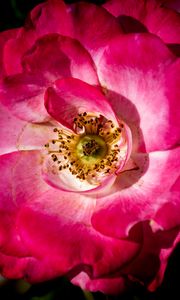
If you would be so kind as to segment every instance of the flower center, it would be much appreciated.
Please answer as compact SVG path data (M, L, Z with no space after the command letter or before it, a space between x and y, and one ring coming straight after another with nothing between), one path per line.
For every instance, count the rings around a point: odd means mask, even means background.
M85 135L80 138L78 143L76 147L77 154L78 158L84 162L84 163L91 164L99 161L103 158L104 158L107 152L107 146L104 140L100 136L96 135L92 135L88 134L89 135Z
M100 146L96 141L95 139L89 139L89 142L86 136L85 138L86 140L84 144L82 145L83 153L86 156L95 156L97 154L101 147Z
M56 165L59 171L68 170L77 178L81 180L86 180L89 182L96 181L95 179L115 172L119 166L119 161L125 156L123 156L126 151L121 153L119 145L125 142L124 127L123 123L118 127L115 126L111 120L108 120L102 116L97 117L91 113L86 113L80 114L74 119L74 132L64 129L54 128L54 132L57 133L57 139L52 140L48 143L45 146L51 156L52 160Z

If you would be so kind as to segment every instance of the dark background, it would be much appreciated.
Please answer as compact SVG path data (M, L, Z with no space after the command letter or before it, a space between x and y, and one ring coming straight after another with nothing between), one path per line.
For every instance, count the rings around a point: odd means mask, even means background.
M91 300L162 300L160 299L180 300L180 287L179 289L180 281L180 244L175 250L170 259L163 283L154 293L147 292L145 288L137 284L126 294L115 297L103 295L102 293L85 293L79 288L73 285L66 280L66 278L58 278L54 280L34 285L27 284L25 281L21 280L16 281L12 280L0 280L0 300L64 300L73 299L82 300L82 299ZM38 0L1 0L0 5L0 31L16 27L22 26L28 13L34 6L44 1ZM97 4L101 4L106 1L100 0L89 1L86 2L91 2ZM70 0L65 2L69 3L76 2L76 1Z

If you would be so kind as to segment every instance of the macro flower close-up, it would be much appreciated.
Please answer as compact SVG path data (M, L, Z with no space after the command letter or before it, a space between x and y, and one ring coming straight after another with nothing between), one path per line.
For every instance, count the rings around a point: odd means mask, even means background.
M75 285L91 292L101 292L108 295L116 295L124 292L137 283L154 292L162 282L169 257L180 240L180 147L180 111L178 107L180 96L179 82L180 66L180 21L178 1L148 0L108 0L99 5L88 2L53 0L48 0L34 7L27 17L23 27L6 30L0 33L0 167L1 173L0 190L0 274L6 279L23 279L32 284L64 276Z

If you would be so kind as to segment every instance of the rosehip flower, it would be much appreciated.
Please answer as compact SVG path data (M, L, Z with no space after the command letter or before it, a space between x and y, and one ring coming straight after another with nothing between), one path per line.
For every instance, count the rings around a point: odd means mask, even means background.
M65 275L75 284L87 290L113 294L121 292L136 281L153 290L161 283L169 256L179 240L180 217L179 176L179 112L177 108L179 97L179 79L180 63L178 53L180 21L179 16L175 11L162 6L163 1L107 1L104 7L82 2L66 6L62 0L50 0L35 7L30 14L24 27L4 32L0 34L1 51L0 55L1 69L0 97L1 103L0 133L1 153L0 159L1 173L0 189L1 193L0 204L0 269L3 276L9 278L24 278L32 283Z

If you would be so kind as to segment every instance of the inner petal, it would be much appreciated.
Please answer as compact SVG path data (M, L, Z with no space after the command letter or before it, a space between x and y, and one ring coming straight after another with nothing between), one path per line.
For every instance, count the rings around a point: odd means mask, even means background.
M116 174L123 168L129 156L130 149L129 134L127 131L127 125L123 122L119 122L119 126L113 124L112 120L108 120L103 116L94 114L90 112L85 112L76 116L73 123L73 131L63 127L55 128L53 131L57 134L57 138L49 141L45 146L46 150L44 154L45 159L44 160L43 172L45 180L50 184L61 189L70 191L87 191L108 186L113 183L116 178Z

